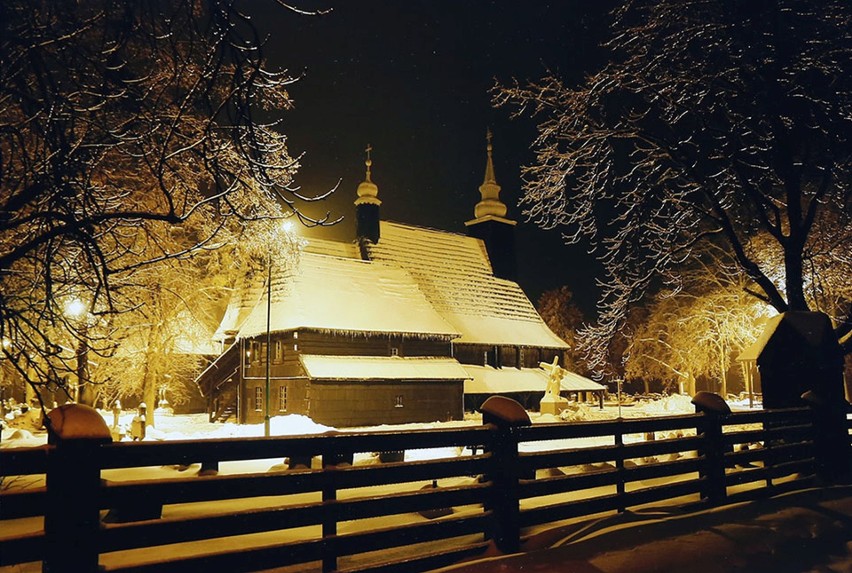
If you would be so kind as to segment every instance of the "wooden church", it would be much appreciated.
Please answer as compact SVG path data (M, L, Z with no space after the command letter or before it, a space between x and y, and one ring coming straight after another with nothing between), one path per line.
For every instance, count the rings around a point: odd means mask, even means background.
M528 401L543 394L547 378L538 363L562 360L567 345L548 328L515 280L514 222L506 218L507 206L499 199L500 187L495 180L489 135L485 175L473 220L466 222L466 235L380 220L379 188L371 180L371 161L368 154L365 180L359 185L355 202L357 235L353 243L311 240L305 245L296 268L273 276L268 289L259 286L235 295L215 335L226 349L196 380L207 401L212 420L236 419L240 423L260 423L265 417L293 413L305 415L320 423L339 427L462 419L465 408L473 409L489 396L498 393ZM579 377L565 377L564 391L602 391L604 387Z

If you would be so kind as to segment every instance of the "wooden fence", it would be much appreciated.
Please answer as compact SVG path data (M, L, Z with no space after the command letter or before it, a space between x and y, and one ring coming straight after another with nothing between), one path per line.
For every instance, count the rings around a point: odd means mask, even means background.
M28 489L5 488L0 494L0 528L14 534L0 534L0 565L43 561L45 571L82 573L99 570L141 573L195 570L242 572L300 564L295 570L332 571L425 571L482 554L490 542L510 553L532 530L585 516L652 504L700 508L774 494L811 485L820 466L813 411L806 409L714 414L508 427L491 424L470 428L392 432L336 433L314 436L169 442L99 443L94 440L71 440L43 447L0 450L0 473L8 481L15 476L45 476L45 486ZM110 478L110 470L198 463L223 470L217 475L119 481ZM435 460L348 465L354 452L411 452L426 448L445 448L466 453ZM268 459L314 460L314 468L250 473L232 473L230 461ZM104 518L104 510L112 510L116 523Z

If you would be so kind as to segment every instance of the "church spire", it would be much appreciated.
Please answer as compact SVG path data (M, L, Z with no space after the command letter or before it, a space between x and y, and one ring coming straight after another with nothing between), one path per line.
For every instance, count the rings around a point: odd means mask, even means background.
M372 163L371 156L372 146L368 144L366 148L366 161L365 159L366 171L365 180L358 186L357 193L358 197L355 202L356 205L369 204L378 206L382 204L378 197L378 188L376 184L371 181L371 169Z
M358 241L367 240L377 244L379 238L379 208L382 202L378 197L378 187L371 179L371 171L372 161L371 156L372 146L368 144L366 148L366 158L365 162L366 170L365 180L358 185L357 192L358 198L354 201L356 208L356 233Z
M497 184L494 169L492 155L492 136L490 128L487 132L487 157L484 180L479 189L481 199L475 206L475 218L465 222L469 235L483 241L495 276L506 279L515 280L517 273L514 232L515 221L505 218L507 207L499 198L501 187Z
M475 218L479 218L488 216L505 217L507 210L506 205L500 200L499 195L501 187L497 184L494 169L492 155L492 134L489 127L486 134L487 146L487 159L484 180L479 189L481 196L481 201L475 205Z

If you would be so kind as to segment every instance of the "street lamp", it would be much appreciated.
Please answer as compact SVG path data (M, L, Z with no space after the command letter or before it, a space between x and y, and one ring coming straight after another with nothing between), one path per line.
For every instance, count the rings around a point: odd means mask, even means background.
M267 270L267 299L266 346L265 379L265 392L264 407L265 411L264 420L264 436L270 437L270 397L271 391L270 367L271 328L271 292L272 270L272 251L268 251Z
M273 249L269 248L267 252L267 288L266 345L265 368L264 423L264 436L270 437L270 412L271 388L271 309ZM289 236L293 229L292 221L286 220L280 223L280 232Z
M89 383L87 369L88 363L88 307L81 299L75 298L68 301L65 306L65 315L75 322L75 329L78 339L78 345L76 353L76 367L77 385L76 402L87 405L93 405L94 399Z

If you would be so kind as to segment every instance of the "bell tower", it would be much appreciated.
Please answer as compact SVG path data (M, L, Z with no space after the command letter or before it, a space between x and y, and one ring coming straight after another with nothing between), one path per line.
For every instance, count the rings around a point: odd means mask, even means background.
M517 276L517 265L515 253L515 243L514 230L517 222L506 218L507 207L499 198L501 187L497 184L494 169L492 155L492 135L489 128L486 135L487 145L487 156L484 180L479 189L481 200L476 204L474 212L475 218L466 222L468 235L483 240L495 275L500 278L515 280Z
M364 181L360 183L357 189L358 198L354 201L356 208L356 237L358 241L368 240L375 244L379 242L379 209L381 201L378 197L378 186L371 181L371 167L372 163L371 156L372 147L368 144L366 148L366 176Z

